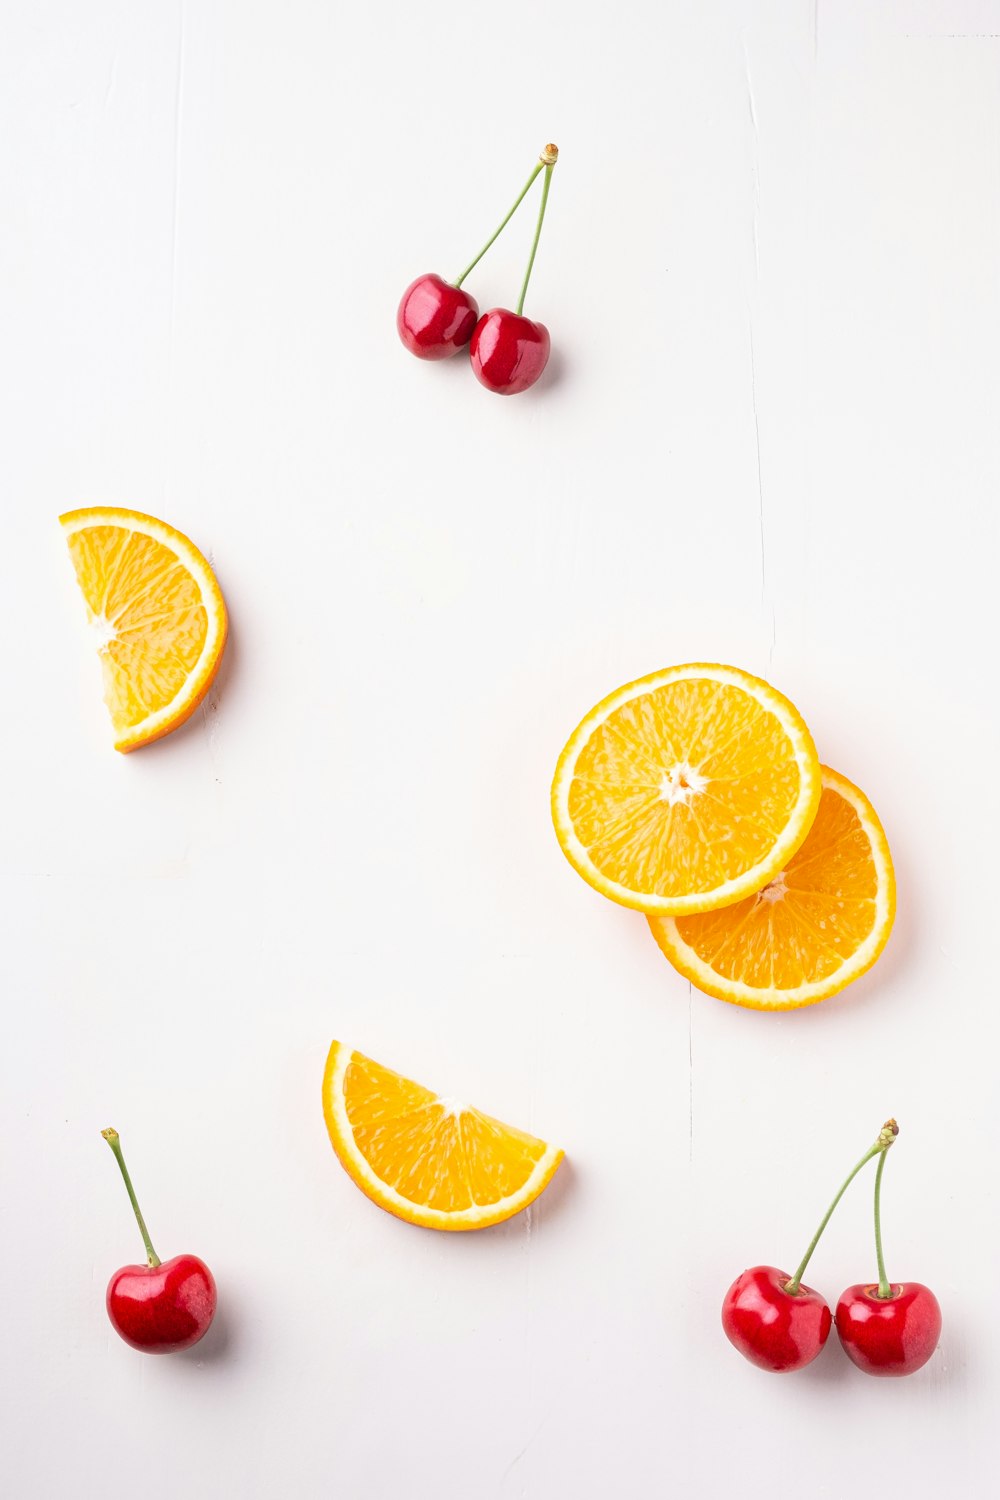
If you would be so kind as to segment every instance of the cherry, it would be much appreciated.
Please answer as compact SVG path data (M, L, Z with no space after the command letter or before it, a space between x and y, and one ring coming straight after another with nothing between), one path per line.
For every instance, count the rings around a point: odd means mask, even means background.
M434 273L429 273L414 280L404 294L397 311L397 327L401 340L411 353L424 360L439 360L452 356L469 343L479 312L477 302L457 284L450 284Z
M127 1265L115 1272L107 1287L106 1306L111 1322L124 1341L137 1350L150 1353L171 1353L188 1348L200 1340L207 1331L215 1312L217 1298L215 1281L207 1265L196 1255L183 1254L156 1265Z
M480 383L496 394L511 395L525 391L539 379L549 359L550 337L546 327L523 316L523 306L536 254L546 209L552 171L558 156L557 147L549 144L539 160L545 171L541 201L534 239L516 310L494 308L483 314L477 323L471 339L470 352L473 371Z
M933 1292L923 1284L915 1282L892 1285L887 1278L882 1247L880 1208L881 1185L885 1159L883 1154L876 1173L874 1196L874 1219L879 1284L856 1284L846 1289L839 1299L836 1315L837 1330L844 1350L857 1367L869 1375L888 1377L912 1374L928 1362L937 1347L942 1325L940 1306Z
M933 1292L922 1283L910 1282L891 1286L888 1298L881 1296L877 1285L857 1284L847 1288L838 1301L835 1324L844 1350L859 1369L873 1376L901 1376L913 1373L927 1363L937 1347L942 1325L940 1306Z
M183 1254L161 1263L151 1243L124 1160L117 1131L110 1128L102 1132L118 1162L147 1252L147 1265L126 1265L114 1273L107 1286L106 1305L111 1324L127 1344L145 1353L169 1353L189 1348L205 1335L215 1314L217 1297L215 1280L206 1264L195 1255Z
M495 308L483 315L475 326L470 348L472 367L475 375L486 388L498 394L509 395L520 393L535 383L545 368L550 353L550 336L544 325L502 308Z
M817 1357L829 1337L832 1321L831 1309L820 1293L801 1283L794 1294L787 1289L791 1279L788 1274L772 1266L761 1265L746 1270L734 1282L727 1293L722 1308L723 1327L731 1343L752 1363L763 1369L779 1373L799 1370Z
M842 1184L826 1212L795 1273L792 1277L772 1266L762 1265L748 1269L730 1286L722 1306L722 1327L733 1346L756 1366L779 1374L801 1369L819 1355L829 1335L833 1319L828 1304L820 1293L802 1284L801 1279L826 1226L848 1185L873 1155L884 1154L896 1136L895 1121L886 1123L874 1145L866 1152Z

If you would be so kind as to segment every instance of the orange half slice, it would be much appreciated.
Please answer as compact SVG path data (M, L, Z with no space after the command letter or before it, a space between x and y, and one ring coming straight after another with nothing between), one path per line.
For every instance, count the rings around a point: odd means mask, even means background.
M97 640L104 676L105 698L112 721L117 751L128 752L177 729L195 710L210 687L220 661L227 636L227 617L222 595L208 562L185 535L154 517L120 508L89 508L66 513L59 518Z
M868 798L846 778L825 767L822 771L822 795L816 818L801 848L763 890L735 905L711 913L673 918L649 918L652 934L669 961L699 989L718 998L755 1009L790 1009L818 1002L838 992L873 966L888 941L895 915L895 882L890 850L881 824Z
M534 1201L552 1179L564 1152L451 1098L441 1096L335 1041L328 1054L323 1087L324 1116L332 1145L342 1165L365 1194L382 1208L412 1224L449 1231L478 1229L504 1221Z

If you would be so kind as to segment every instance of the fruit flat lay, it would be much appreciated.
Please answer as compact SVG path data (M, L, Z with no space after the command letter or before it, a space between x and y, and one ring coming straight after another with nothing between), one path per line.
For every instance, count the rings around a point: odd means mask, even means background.
M934 1294L919 1282L892 1286L886 1276L881 1244L880 1191L885 1159L899 1132L895 1120L890 1119L838 1190L793 1276L769 1264L752 1267L736 1278L725 1297L722 1309L722 1328L732 1344L750 1363L777 1374L800 1370L819 1356L831 1331L833 1316L824 1296L801 1281L822 1234L847 1188L869 1160L878 1157L875 1185L875 1231L879 1284L850 1286L837 1304L836 1324L841 1344L852 1361L866 1373L884 1376L906 1375L920 1369L934 1353L941 1331L941 1312Z
M102 1132L117 1160L147 1253L146 1265L128 1264L114 1273L107 1286L106 1307L112 1325L123 1340L139 1352L158 1354L179 1352L195 1345L207 1332L216 1313L217 1291L211 1271L199 1257L185 1253L162 1262L153 1247L125 1164L118 1132L110 1127Z
M1000 546L1000 0L732 0L492 6L436 15L409 3L49 0L0 6L4 476L5 734L0 737L1 1206L9 1272L0 1284L0 1500L912 1500L988 1498L1000 1367L987 1249L999 1236L995 851L1000 843L995 577Z
M59 518L101 656L106 701L119 751L128 752L170 733L190 717L211 687L226 643L228 623L222 595L207 560L183 534L153 517L121 508L88 508L68 512Z
M434 361L451 357L469 344L473 372L482 385L497 394L512 395L528 389L543 373L551 350L548 328L523 316L523 308L547 207L552 170L559 156L556 145L547 144L519 196L489 240L452 284L432 272L419 277L406 289L397 311L397 330L405 347L419 358ZM480 316L477 302L461 286L512 218L540 173L544 174L540 205L533 243L515 312L498 306Z
M475 1230L502 1222L531 1204L548 1185L564 1156L562 1151L450 1097L442 1097L335 1041L329 1051L323 1084L323 1109L331 1142L345 1170L371 1201L409 1223L442 1230Z

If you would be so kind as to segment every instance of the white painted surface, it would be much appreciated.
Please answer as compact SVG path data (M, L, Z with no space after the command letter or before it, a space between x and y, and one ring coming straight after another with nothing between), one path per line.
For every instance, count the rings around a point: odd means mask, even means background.
M212 0L7 4L0 37L5 673L2 986L3 1490L13 1497L373 1497L876 1496L986 1493L997 1396L995 1048L996 592L1000 369L1000 4L850 0L427 8ZM631 676L695 656L730 660L768 675L806 712L825 758L865 786L883 815L898 863L901 917L885 960L846 997L786 1019L748 1014L695 995L665 965L639 919L600 901L564 864L547 822L548 778L565 735L598 696ZM233 642L211 705L186 733L125 760L113 754L56 513L87 501L148 507L210 550L233 613ZM812 1370L777 1381L746 1366L722 1340L717 1310L728 1281L749 1262L795 1260L835 1184L890 1110L904 1130L885 1176L890 1273L930 1282L944 1304L945 1334L935 1363L911 1382L870 1383L831 1346ZM415 1232L368 1205L332 1159L317 1096L331 1035L565 1144L571 1163L532 1216L471 1238ZM504 402L482 392L463 365L420 366L395 342L393 308L412 275L455 272L500 215L546 138L563 148L528 306L553 331L553 375L532 395ZM221 1283L220 1328L190 1357L144 1360L114 1338L101 1305L106 1277L139 1246L100 1126L119 1127L160 1253L200 1252ZM810 1278L831 1296L872 1270L867 1184L844 1201ZM484 307L514 296L530 231L529 210L484 264L473 286Z

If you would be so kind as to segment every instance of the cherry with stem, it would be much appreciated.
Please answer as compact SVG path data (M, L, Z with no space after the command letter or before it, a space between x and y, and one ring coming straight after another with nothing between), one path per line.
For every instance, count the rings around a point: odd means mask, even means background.
M472 335L470 349L472 368L478 380L488 389L498 394L513 395L526 390L539 379L547 363L550 351L550 337L546 326L523 316L523 309L545 217L553 169L558 157L558 148L550 143L544 149L535 173L544 168L542 194L533 241L516 309L493 308L480 318Z
M170 1353L189 1348L205 1335L212 1321L217 1305L217 1288L210 1269L199 1257L187 1253L162 1262L154 1248L125 1163L118 1132L110 1127L101 1132L112 1151L120 1169L146 1252L146 1265L123 1265L110 1279L106 1294L106 1306L110 1322L125 1342L144 1353Z
M887 1277L883 1250L881 1222L881 1190L885 1158L884 1154L876 1171L874 1191L874 1226L878 1282L849 1286L839 1299L836 1312L836 1326L842 1346L854 1364L865 1373L879 1377L897 1377L911 1374L920 1369L933 1355L940 1337L942 1323L940 1306L933 1292L923 1284L915 1282L892 1284Z

